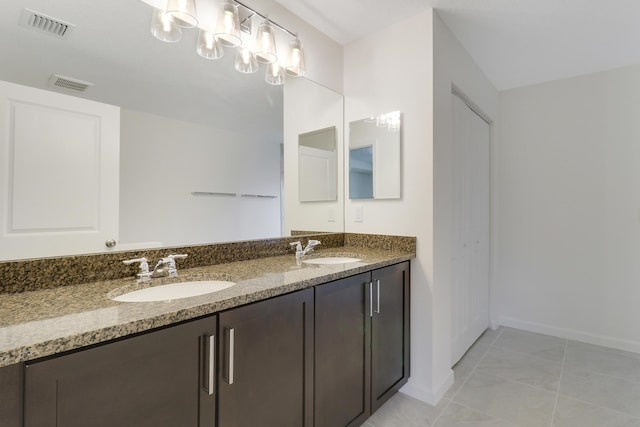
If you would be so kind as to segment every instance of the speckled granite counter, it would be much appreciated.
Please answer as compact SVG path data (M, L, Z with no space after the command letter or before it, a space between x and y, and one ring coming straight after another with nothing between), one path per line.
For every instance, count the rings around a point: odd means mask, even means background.
M294 255L276 256L180 270L178 279L152 279L152 286L180 281L203 280L230 280L236 282L236 286L211 294L163 302L123 303L110 300L107 295L125 292L119 288L136 286L134 277L72 285L18 293L0 294L0 367L55 354L214 313L234 307L313 286L415 258L415 240L413 250L394 250L376 249L368 246L366 236L344 240L357 246L334 247L314 252L310 257L325 256L356 256L363 259L356 263L333 265L297 265Z

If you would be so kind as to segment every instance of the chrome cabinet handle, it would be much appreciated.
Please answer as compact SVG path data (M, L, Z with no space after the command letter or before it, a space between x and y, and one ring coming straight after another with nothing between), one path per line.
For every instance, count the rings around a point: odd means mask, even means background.
M215 335L205 336L207 354L206 355L207 365L206 378L206 382L205 389L208 395L213 395L215 386Z
M234 383L234 362L235 332L234 328L229 328L229 340L228 363L228 384L231 385Z
M370 317L373 317L373 282L370 282L369 285L370 302L369 306L370 310L369 309L370 315Z
M375 313L380 314L380 281L378 278L377 283L377 309L375 312Z

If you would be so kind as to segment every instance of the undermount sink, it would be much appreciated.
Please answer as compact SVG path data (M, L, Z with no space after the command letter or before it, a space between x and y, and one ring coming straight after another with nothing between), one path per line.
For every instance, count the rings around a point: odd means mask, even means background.
M207 281L197 281L176 283L152 287L147 288L130 292L112 298L113 300L121 302L149 302L173 300L203 295L223 290L235 285L235 282L213 280Z
M349 257L335 256L337 257L322 257L303 260L304 263L320 265L343 264L351 263L361 261L361 258Z

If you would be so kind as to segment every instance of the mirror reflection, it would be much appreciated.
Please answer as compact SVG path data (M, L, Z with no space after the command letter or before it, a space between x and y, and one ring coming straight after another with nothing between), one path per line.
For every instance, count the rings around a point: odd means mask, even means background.
M299 198L301 202L324 201L337 200L337 175L336 130L336 126L299 135L298 149L299 157L298 169L299 185Z
M351 122L349 126L349 199L396 199L401 197L401 165L400 156L401 114L398 110L360 120Z
M115 206L119 224L115 238L119 243L112 250L205 243L273 237L289 233L283 209L287 197L283 158L285 104L283 97L284 87L265 84L265 64L254 75L235 72L233 51L225 49L225 56L213 62L195 54L198 30L184 31L180 43L161 43L150 34L151 7L143 2L126 0L93 3L89 9L83 0L30 0L28 8L73 25L71 33L62 39L19 25L25 4L20 0L5 0L0 7L0 54L3 58L0 80L117 106L120 112L119 207ZM333 98L340 95L304 78L289 78L287 83L299 81L332 98L330 105L321 105L323 96L307 99L308 110L320 111L330 107L334 125L342 121L342 101L336 103ZM48 85L53 73L91 83L84 93ZM327 127L326 119L313 124L313 117L304 118L312 130ZM311 230L322 229L322 224L305 223L304 227ZM52 248L51 256L73 253ZM103 238L101 248L84 252L105 252ZM297 180L297 176L288 175L286 180ZM341 211L336 214L342 228ZM2 212L0 218L6 220L7 212ZM317 217L327 218L324 211Z

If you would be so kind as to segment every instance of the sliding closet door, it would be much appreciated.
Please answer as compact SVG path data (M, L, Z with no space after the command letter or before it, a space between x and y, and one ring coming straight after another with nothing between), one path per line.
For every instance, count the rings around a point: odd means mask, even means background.
M490 162L490 132L489 125L457 96L452 95L454 125L453 156L453 230L452 277L452 364L456 363L488 326L489 298L489 201L490 182L489 178Z

